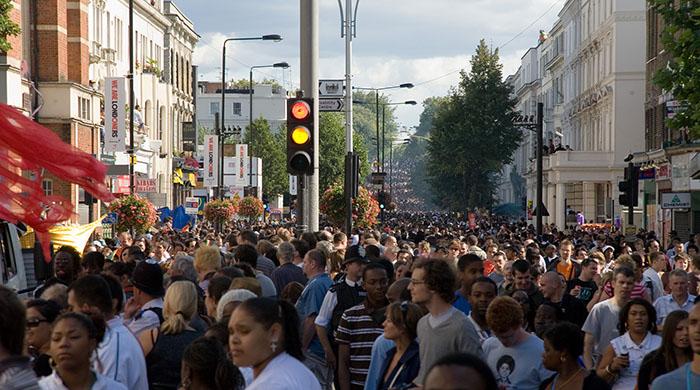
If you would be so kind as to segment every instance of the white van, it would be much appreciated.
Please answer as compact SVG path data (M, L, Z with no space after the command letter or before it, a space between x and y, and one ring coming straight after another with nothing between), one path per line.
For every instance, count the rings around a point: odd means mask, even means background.
M16 291L21 291L28 288L26 271L17 227L13 224L0 220L0 284L4 285Z

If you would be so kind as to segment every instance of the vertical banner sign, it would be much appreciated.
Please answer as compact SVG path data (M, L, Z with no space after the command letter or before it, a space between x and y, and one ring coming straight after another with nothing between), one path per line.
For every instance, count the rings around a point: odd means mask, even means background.
M218 137L215 135L206 135L204 142L204 169L203 176L204 174L203 182L204 186L209 188L218 186L218 159L219 161L218 152Z
M236 155L239 159L238 172L235 173L237 177L237 182L246 183L247 186L248 180L248 169L251 169L248 159L248 144L236 144Z
M112 78L105 78L105 138L104 152L122 152L126 151L126 146L125 142L126 136L126 121L125 116L126 104L125 77L114 77Z

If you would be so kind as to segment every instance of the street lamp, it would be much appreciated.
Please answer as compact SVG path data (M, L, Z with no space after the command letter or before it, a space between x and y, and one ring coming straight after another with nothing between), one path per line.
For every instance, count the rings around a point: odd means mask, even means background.
M409 89L414 87L414 84L410 83L402 83L402 84L391 86L374 88L372 87L353 87L353 89L360 90L370 90L375 92L375 100L376 108L375 106L376 118L376 136L378 141L377 144L377 162L380 163L379 144L379 100L378 95L379 91L392 89L405 88Z
M217 134L219 137L219 153L220 157L219 166L219 198L223 199L224 194L223 171L223 162L224 158L223 153L223 141L221 137L223 132L221 129L223 129L225 125L225 81L226 59L226 44L231 41L272 40L270 41L278 42L282 40L282 37L278 34L270 34L268 35L264 35L257 37L251 37L229 38L225 39L222 46L221 93L221 114L220 116L221 120L219 128L217 130Z
M267 65L258 65L250 67L249 80L249 126L248 131L252 133L250 133L250 145L249 149L250 165L249 174L250 186L252 189L253 183L252 176L253 154L252 148L253 142L252 126L253 118L253 70L261 68L280 68L285 69L289 68L289 64L285 62L276 63Z
M389 179L389 191L390 197L393 201L393 150L394 146L406 145L410 143L410 138L401 139L393 141L390 145L390 163L389 168L390 166Z
M401 102L392 102L384 103L382 107L382 150L381 161L382 171L384 171L385 153L385 107L389 105L417 105L417 101L412 100Z

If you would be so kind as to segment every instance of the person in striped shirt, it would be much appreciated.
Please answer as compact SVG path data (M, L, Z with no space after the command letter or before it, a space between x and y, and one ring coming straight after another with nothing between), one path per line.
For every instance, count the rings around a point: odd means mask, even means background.
M363 389L366 379L371 359L371 349L376 338L384 333L383 324L385 317L385 309L388 304L386 296L389 278L385 267L378 263L370 263L365 268L362 275L363 286L367 294L365 299L361 304L344 311L335 334L335 339L339 346L338 359L338 371L340 390Z

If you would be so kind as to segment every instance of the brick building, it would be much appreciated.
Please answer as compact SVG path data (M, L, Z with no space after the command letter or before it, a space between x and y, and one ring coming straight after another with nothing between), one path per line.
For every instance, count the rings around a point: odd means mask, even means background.
M7 53L0 53L0 101L20 109L27 115L57 133L62 140L110 164L128 164L126 153L103 160L101 140L104 77L126 76L128 69L128 5L120 0L14 0L9 17L22 28L20 35L8 38L13 48ZM135 81L136 105L140 104L146 131L136 153L138 161L136 166L140 176L157 180L157 193L149 195L157 206L171 206L178 202L172 181L174 151L182 150L182 123L191 119L194 111L191 64L194 46L199 38L191 22L170 0L136 0L134 4L136 68ZM47 174L42 183L45 193L63 196L76 206L72 222L87 223L100 216L101 203L95 202L78 186L69 184Z

